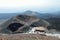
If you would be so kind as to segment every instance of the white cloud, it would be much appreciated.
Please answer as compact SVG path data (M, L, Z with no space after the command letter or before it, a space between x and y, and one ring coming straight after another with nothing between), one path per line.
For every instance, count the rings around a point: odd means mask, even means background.
M46 7L51 6L55 6L60 4L60 1L52 0L0 0L0 8L14 8L21 7L19 8L24 7Z
M13 12L12 10L14 10L15 13L15 11L24 10L30 10L28 9L33 10L44 10L45 11L52 7L53 7L60 8L60 0L0 0L0 12L8 12L12 11ZM52 9L53 9L54 8L52 8Z

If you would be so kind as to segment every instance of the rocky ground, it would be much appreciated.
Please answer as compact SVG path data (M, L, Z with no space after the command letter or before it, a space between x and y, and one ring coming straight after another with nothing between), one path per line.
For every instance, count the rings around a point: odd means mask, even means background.
M60 39L48 36L37 34L3 34L1 35L0 36L0 40L60 40Z

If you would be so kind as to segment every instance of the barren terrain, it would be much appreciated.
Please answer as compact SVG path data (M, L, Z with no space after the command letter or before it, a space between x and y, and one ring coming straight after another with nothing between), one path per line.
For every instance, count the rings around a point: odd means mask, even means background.
M4 35L0 35L0 40L60 40L58 38L54 38L54 37L47 36L36 34L2 34Z

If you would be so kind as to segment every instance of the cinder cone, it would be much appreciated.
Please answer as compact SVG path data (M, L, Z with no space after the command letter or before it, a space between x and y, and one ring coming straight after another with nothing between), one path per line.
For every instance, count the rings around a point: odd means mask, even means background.
M26 31L29 31L27 30L28 28L30 28L30 27L37 27L38 26L40 27L40 26L46 27L49 26L49 23L46 21L42 19L32 15L18 15L7 20L7 21L4 22L2 25L0 25L0 28L2 28L0 29L0 33L18 33L18 32L21 33L21 32L26 32ZM27 28L27 29L26 29Z

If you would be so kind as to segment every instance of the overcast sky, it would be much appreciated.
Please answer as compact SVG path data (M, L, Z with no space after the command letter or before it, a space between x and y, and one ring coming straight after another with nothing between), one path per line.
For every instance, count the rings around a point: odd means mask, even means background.
M0 13L8 13L21 12L27 10L29 10L41 12L53 12L60 11L60 0L0 0Z

